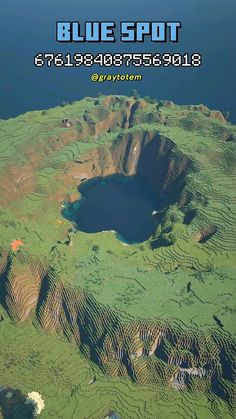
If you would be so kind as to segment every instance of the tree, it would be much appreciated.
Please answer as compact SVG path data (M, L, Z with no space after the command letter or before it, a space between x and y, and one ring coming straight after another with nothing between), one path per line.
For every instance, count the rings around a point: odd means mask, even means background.
M229 120L230 114L230 112L228 111L224 111L223 113L223 117L224 116L226 120Z
M153 104L158 102L157 99L152 97L148 95L147 94L144 98L148 103Z
M92 248L92 249L94 252L98 252L100 248L98 245L94 245Z
M135 100L136 98L136 100L140 98L140 96L137 90L136 89L132 89L131 94L131 96L133 96Z

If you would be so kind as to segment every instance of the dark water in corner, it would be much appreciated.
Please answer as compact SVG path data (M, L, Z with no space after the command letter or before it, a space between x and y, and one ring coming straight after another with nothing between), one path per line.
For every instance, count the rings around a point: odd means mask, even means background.
M31 419L35 418L35 408L32 403L28 403L26 397L20 390L3 386L0 386L0 410L4 419Z
M77 226L78 230L88 233L92 233L112 230L117 232L118 238L123 241L129 243L135 243L142 242L148 239L155 231L157 223L156 218L151 212L162 208L166 203L163 198L157 196L146 180L143 177L137 176L126 177L121 175L114 175L104 178L97 178L83 183L78 189L82 195L82 199L73 204L69 204L65 210L63 215Z

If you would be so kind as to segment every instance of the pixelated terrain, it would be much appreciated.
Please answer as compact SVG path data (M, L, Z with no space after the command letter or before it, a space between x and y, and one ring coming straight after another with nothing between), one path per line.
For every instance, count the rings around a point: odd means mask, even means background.
M221 112L209 110L205 105L178 106L171 102L120 96L99 96L44 111L34 111L0 123L0 387L0 404L3 417L19 418L19 408L23 409L22 417L33 417L23 398L32 391L38 391L46 404L39 417L74 418L200 418L235 418L235 325L236 189L235 185L236 159L236 127L227 121ZM122 185L126 185L127 210L123 211L116 196L123 198ZM137 194L143 184L149 195Z

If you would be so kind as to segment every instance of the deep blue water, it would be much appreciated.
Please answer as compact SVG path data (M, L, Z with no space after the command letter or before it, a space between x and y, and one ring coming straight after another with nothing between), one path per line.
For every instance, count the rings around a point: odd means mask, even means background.
M136 243L145 241L154 233L157 225L156 217L151 213L155 210L162 208L166 203L163 198L157 196L144 178L139 176L126 177L121 175L115 175L103 178L98 178L82 183L79 190L82 195L82 199L74 203L67 205L63 214L68 219L74 223L79 230L88 233L93 233L112 230L116 232L119 238L123 241L129 243Z
M236 57L235 50L236 28L236 0L230 0L122 0L115 2L104 0L42 0L38 1L24 0L9 0L1 2L0 14L1 18L0 33L0 118L8 118L29 110L48 108L57 105L63 101L75 100L87 96L96 96L99 91L105 94L129 94L132 88L137 88L141 95L151 95L161 99L170 99L180 104L189 103L204 103L212 108L230 111L232 121L236 122L235 89L235 79ZM199 52L203 54L204 64L200 69L143 68L142 72L143 82L133 82L94 84L89 79L95 69L36 69L33 65L33 56L40 51L45 52L135 52L143 51L148 52ZM183 27L180 33L179 44L167 44L162 46L148 42L144 44L87 44L83 46L74 44L57 44L55 34L56 20L117 20L181 20ZM100 70L103 74L111 72L116 73L122 70ZM129 72L141 72L135 69Z
M35 418L35 407L30 403L26 403L26 397L21 391L14 388L4 387L6 386L0 386L0 406L1 412L4 418L9 419L19 419L17 418L31 419Z

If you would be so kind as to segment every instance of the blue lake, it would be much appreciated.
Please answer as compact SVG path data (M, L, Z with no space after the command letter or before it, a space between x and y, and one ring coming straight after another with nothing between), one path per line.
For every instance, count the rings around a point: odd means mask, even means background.
M167 202L165 198L156 194L145 178L138 176L131 176L114 175L103 178L98 178L82 183L79 189L82 197L79 201L67 205L63 213L66 218L73 222L78 230L88 233L94 233L104 231L115 231L121 241L128 243L136 243L145 241L155 232L157 224L157 218L154 216L153 211L159 210L165 206Z

